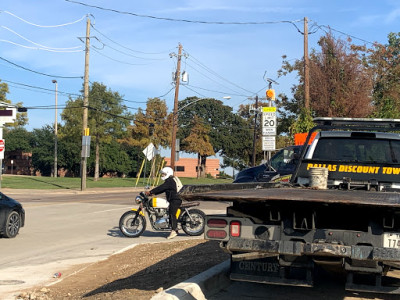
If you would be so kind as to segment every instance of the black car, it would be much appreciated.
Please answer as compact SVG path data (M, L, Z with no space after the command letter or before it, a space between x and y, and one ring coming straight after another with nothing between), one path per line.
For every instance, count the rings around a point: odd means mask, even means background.
M237 174L235 178L234 183L254 182L268 182L274 180L275 178L282 177L287 175L291 175L294 171L296 166L297 160L296 158L299 156L302 146L290 146L284 148L280 150L266 163L258 166L245 169L241 171Z
M25 220L25 212L21 204L17 201L7 196L0 192L0 235L7 238L14 238L18 233L20 228L24 226Z

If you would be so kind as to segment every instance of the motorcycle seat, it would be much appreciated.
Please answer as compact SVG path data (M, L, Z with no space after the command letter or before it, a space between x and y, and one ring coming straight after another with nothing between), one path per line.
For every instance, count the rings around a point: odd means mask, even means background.
M200 204L199 202L188 202L186 203L182 203L180 207L183 208L187 208L197 206L201 205Z

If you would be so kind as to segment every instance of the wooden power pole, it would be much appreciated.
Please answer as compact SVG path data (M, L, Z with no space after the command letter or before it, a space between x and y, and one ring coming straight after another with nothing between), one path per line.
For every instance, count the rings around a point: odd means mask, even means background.
M304 105L306 109L309 109L310 104L309 83L309 66L308 45L308 20L306 16L304 19L304 97L305 97L304 101Z
M174 105L173 116L172 131L171 152L171 166L170 166L175 172L175 166L176 144L176 138L178 123L178 98L179 94L180 74L181 62L182 50L182 46L180 43L178 48L177 63L177 69L175 75L175 90Z
M88 131L87 129L88 125L88 121L89 89L89 60L90 38L90 20L91 19L87 18L86 31L85 54L85 59L84 82L84 88L83 111L82 133L82 137L88 135ZM87 159L84 148L88 146L83 144L83 137L82 142L81 165L81 189L82 191L86 189L86 183L87 163Z
M253 147L252 162L252 166L255 167L256 165L256 146L257 128L258 108L258 95L256 95L255 100L255 110L254 125L253 142Z

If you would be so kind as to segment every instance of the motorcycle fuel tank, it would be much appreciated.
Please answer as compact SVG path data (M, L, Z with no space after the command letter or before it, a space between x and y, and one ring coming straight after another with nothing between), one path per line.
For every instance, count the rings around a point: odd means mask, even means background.
M169 204L170 203L166 200L162 198L157 197L153 197L151 202L150 205L155 208L168 208Z

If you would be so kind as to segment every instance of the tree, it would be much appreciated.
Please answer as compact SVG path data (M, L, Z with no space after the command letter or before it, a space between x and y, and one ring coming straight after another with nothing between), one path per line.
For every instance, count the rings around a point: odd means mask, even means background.
M128 127L128 137L123 140L126 144L142 148L142 149L148 146L151 141L154 144L156 148L170 146L172 127L172 115L168 115L167 108L165 101L158 98L149 98L146 105L146 110L139 109L137 113L134 116L133 125Z
M209 137L215 153L219 153L223 157L229 157L234 160L240 160L246 159L245 153L251 149L252 141L252 132L249 130L248 125L238 114L234 114L231 107L224 105L221 101L210 98L202 99L195 97L189 97L179 102L179 110L178 121L179 125L178 136L182 141L189 135L193 126L192 121L196 115L203 120L204 124L210 128ZM181 149L185 150L187 146L183 141Z
M400 33L389 33L388 38L388 43L384 45L376 43L373 48L369 49L365 47L355 47L361 54L365 55L365 66L369 69L373 79L373 87L372 102L374 106L374 112L372 116L382 118L400 118L400 84L399 80L400 72Z
M127 107L122 104L122 98L118 92L113 92L104 85L96 82L94 82L91 87L89 93L89 108L90 108L88 120L89 127L92 131L91 135L95 137L95 162L94 181L98 180L99 176L100 148L100 144L110 144L113 139L118 138L122 138L124 135L124 131L129 124L132 116L127 111Z
M49 125L45 125L40 129L34 129L32 133L32 164L35 169L45 176L51 176L52 168L54 164L54 138L54 132L53 128Z
M207 134L210 132L210 128L204 125L203 120L196 115L192 121L192 127L189 136L186 137L183 142L186 144L185 150L191 153L198 153L197 178L202 177L206 177L205 169L206 160L207 156L216 155L210 142L210 138Z
M16 127L14 128L4 128L4 130L3 135L6 142L6 150L5 155L9 151L13 151L20 150L25 152L29 152L33 149L31 144L32 140L32 133L27 131L25 128L21 127Z
M127 111L127 107L121 104L123 100L119 93L112 91L102 84L95 82L91 85L89 92L89 100L88 125L90 129L90 135L94 137L94 159L88 159L88 166L91 166L91 171L94 175L94 180L98 180L100 172L100 157L101 145L109 144L114 140L120 139L124 137L126 127L130 124L131 115ZM81 96L76 99L71 99L67 102L66 107L61 114L62 120L66 123L60 130L60 136L68 139L70 144L74 142L81 146L83 106L83 100ZM80 158L80 150L77 149L75 155ZM70 167L75 170L77 161L74 159L74 165ZM109 172L119 168L117 163Z
M303 60L296 60L292 65L284 58L282 69L277 72L280 77L292 72L297 72L299 79L299 84L292 87L292 91L294 99L283 97L279 105L283 120L286 126L285 130L288 132L291 125L297 118L296 116L302 114L304 115L330 117L366 117L370 114L372 109L370 96L371 96L372 85L371 74L365 66L363 62L363 58L357 50L351 45L340 39L337 40L329 33L319 39L320 51L312 49L309 60L310 70L310 107L305 109L310 111L304 111L304 64ZM307 120L310 118L305 117L297 120ZM308 127L302 125L299 127Z

